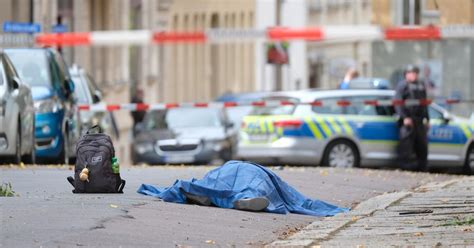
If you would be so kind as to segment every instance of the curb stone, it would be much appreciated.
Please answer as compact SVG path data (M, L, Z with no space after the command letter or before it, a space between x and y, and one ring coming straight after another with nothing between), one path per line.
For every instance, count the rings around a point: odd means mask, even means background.
M377 211L383 210L404 199L411 196L413 192L406 191L402 191L376 196L360 203L355 209L347 213L337 215L333 217L328 217L320 219L310 224L297 233L283 240L277 240L265 246L268 247L308 247L313 244L328 240L339 231L356 222L361 219L369 217ZM423 192L432 191L444 188L463 180L460 178L441 182L434 182L423 185L413 190L415 192Z

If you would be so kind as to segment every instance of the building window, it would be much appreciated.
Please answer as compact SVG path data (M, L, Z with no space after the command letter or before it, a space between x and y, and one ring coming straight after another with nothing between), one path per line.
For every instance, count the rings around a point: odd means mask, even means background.
M403 0L402 13L402 24L405 25L420 25L421 23L421 0Z

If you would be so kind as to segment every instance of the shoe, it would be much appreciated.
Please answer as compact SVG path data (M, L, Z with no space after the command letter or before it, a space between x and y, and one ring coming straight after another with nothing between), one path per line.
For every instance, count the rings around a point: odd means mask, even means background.
M234 208L239 210L254 211L261 211L268 207L269 203L268 199L264 197L258 197L254 198L251 198L241 199L234 202Z
M204 196L199 196L190 194L186 192L182 191L182 192L186 197L188 202L192 204L195 204L205 206L211 206L211 201L208 197Z

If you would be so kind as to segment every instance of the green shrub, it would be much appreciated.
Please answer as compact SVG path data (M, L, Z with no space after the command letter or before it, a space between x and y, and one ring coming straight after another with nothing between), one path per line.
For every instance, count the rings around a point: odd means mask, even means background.
M0 186L0 197L11 197L15 196L15 192L12 189L11 183L5 183L1 185Z

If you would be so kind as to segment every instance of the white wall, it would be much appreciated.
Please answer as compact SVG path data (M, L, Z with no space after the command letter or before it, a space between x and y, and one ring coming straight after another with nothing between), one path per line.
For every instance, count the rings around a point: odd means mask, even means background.
M308 84L307 79L306 41L291 41L289 50L290 56L290 63L283 66L283 73L282 77L284 90L292 90L297 88L298 80L300 88L306 88ZM262 91L275 90L275 69L273 65L266 65L266 46L264 41L257 41L255 47L255 81L257 85L256 89ZM307 15L306 0L285 0L281 7L281 26L292 27L305 27ZM275 0L256 0L255 28L260 29L264 29L275 26Z

